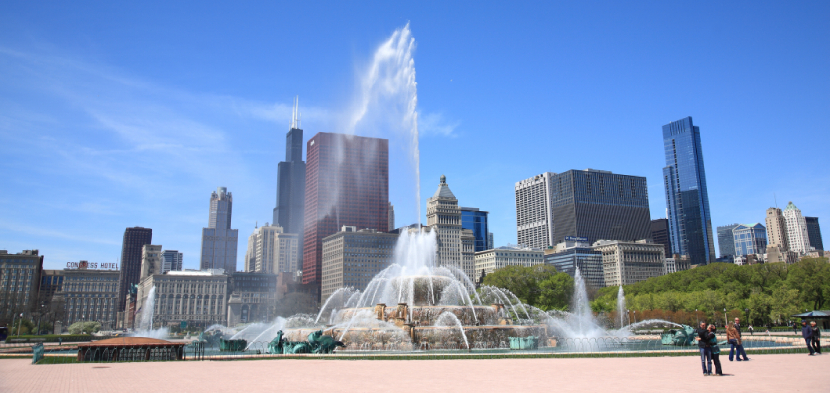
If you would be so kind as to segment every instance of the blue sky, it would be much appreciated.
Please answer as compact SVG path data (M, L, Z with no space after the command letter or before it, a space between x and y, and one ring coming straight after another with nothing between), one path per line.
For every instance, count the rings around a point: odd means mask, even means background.
M68 2L5 2L0 8L0 157L0 250L41 249L48 268L59 268L69 261L115 262L125 226L153 227L154 243L184 252L185 267L197 268L201 228L207 225L209 192L225 185L234 195L233 227L240 229L240 267L247 239L256 222L270 221L275 199L276 163L282 160L292 98L299 94L306 139L318 132L340 132L336 119L355 97L356 85L377 46L409 22L417 47L414 57L417 73L420 128L421 211L444 173L460 204L490 211L490 222L497 246L516 241L513 183L545 171L592 168L648 177L652 218L665 215L661 125L690 115L701 129L713 225L763 221L765 208L792 200L806 215L818 217L830 233L829 115L830 103L830 2L717 2L688 5L676 2L577 2L557 4L457 2L293 3L143 2L139 4ZM392 150L391 196L401 225L416 221L417 211L403 155Z

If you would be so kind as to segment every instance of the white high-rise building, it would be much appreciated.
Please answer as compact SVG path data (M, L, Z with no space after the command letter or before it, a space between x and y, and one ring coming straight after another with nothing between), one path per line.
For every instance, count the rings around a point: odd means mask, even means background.
M238 240L238 229L231 229L232 205L233 201L232 194L228 192L226 187L219 187L216 192L212 193L210 198L209 227L203 228L201 249L200 270L215 269L222 269L229 274L236 271L236 264Z
M799 209L791 202L789 202L783 213L786 225L789 250L802 254L809 252L811 248L807 229L806 220Z
M515 183L515 191L517 226L517 240L519 245L535 248L544 249L553 245L553 219L551 202L552 198L552 178L556 173L547 172Z
M285 272L294 272L298 270L299 250L298 234L284 233L282 227L277 225L269 226L267 222L264 226L258 227L249 237L247 250L245 258L245 271L250 272L276 273Z

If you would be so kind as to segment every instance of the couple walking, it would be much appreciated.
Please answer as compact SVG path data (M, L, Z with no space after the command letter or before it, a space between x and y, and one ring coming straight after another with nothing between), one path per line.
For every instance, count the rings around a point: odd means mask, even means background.
M806 320L802 320L802 335L806 342L807 347L809 351L809 356L813 356L815 354L821 354L820 337L820 329L817 325L815 321L811 321L809 325L808 325Z

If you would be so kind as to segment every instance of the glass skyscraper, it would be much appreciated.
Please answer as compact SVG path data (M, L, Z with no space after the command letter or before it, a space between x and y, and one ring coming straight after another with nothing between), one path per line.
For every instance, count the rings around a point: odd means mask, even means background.
M482 211L477 208L460 207L461 215L461 225L462 229L468 229L472 230L475 238L474 252L484 251L491 248L489 247L488 222L488 211Z
M732 259L736 254L736 249L734 239L733 230L740 225L738 224L730 224L732 225L721 226L717 227L717 232L719 251L719 256L722 258Z
M666 191L666 203L668 212L669 226L673 252L683 255L687 255L692 265L707 264L715 261L714 243L699 128L693 125L691 116L662 126L666 164L663 170L664 184Z
M739 225L733 229L735 256L746 256L752 254L766 254L767 240L766 230L764 226L758 223L744 224Z

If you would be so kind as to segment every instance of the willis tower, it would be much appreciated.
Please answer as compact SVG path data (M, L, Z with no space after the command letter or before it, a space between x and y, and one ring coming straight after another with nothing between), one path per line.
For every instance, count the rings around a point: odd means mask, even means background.
M304 209L306 164L303 160L302 154L303 146L303 131L300 127L298 104L298 98L295 98L290 129L286 136L286 159L278 164L277 196L276 205L273 211L273 225L280 225L286 233L298 234L298 244L303 245L304 223ZM302 253L298 257L298 266L302 266Z

